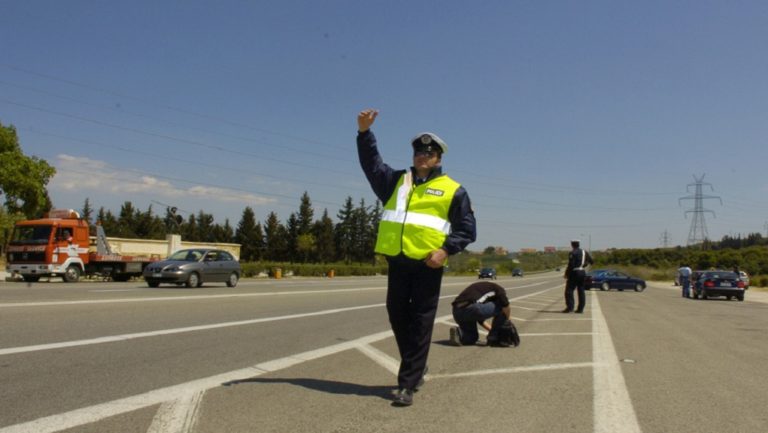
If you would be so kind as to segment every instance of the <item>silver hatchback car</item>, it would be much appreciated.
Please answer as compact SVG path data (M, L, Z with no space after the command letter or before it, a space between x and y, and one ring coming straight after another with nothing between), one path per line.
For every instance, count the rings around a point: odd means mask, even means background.
M236 287L242 272L238 260L229 252L216 249L195 248L176 251L165 260L148 265L143 272L143 276L149 287L158 287L160 283L167 283L179 285L183 284L187 287L199 287L208 282L225 282L228 287Z

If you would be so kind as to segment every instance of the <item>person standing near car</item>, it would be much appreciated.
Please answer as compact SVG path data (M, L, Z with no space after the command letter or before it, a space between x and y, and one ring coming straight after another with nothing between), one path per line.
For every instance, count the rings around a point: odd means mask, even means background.
M692 272L691 268L686 264L682 264L678 270L679 279L682 290L682 297L686 298L690 298L690 279Z
M495 283L482 281L471 284L458 295L452 303L452 312L454 320L459 326L450 328L449 333L449 341L452 346L473 345L479 340L477 325L482 326L488 333L487 342L489 346L496 345L499 340L498 336L500 327L510 318L510 304L506 294L506 290L501 286ZM493 319L490 327L486 322L486 319Z
M407 170L395 170L384 163L377 147L377 140L370 128L379 114L377 110L365 109L358 114L357 150L361 166L376 196L384 205L374 252L385 255L389 265L386 301L388 316L396 341L401 359L398 375L398 389L394 397L393 406L410 406L413 402L413 393L423 383L434 322L439 299L443 267L448 256L459 252L476 239L476 223L468 194L462 186L442 172L442 156L447 150L447 145L435 134L428 132L417 135L411 142L413 153L413 166Z
M564 292L566 307L562 312L567 313L574 312L574 290L578 290L578 305L575 311L577 313L583 313L586 301L585 288L586 267L593 263L591 256L586 250L580 249L580 240L572 240L571 243L572 250L569 254L568 264L564 276L566 280L565 293Z

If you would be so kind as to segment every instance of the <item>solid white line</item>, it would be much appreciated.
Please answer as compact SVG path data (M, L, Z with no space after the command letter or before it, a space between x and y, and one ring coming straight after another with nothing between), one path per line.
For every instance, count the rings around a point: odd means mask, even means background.
M481 370L477 371L449 374L440 374L430 375L430 379L436 379L462 377L483 376L483 375L502 374L529 372L555 370L575 368L580 368L593 367L593 362L584 362L582 363L572 363L550 364L531 366L514 367L508 368Z
M193 432L198 418L200 405L205 391L198 391L193 393L165 403L161 404L147 432L148 433L188 433Z
M559 321L584 321L593 320L589 318L575 317L571 318L549 319L528 319L512 316L509 318L520 321L532 322L536 322Z
M528 336L532 337L545 336L592 336L595 334L592 332L565 332L561 333L522 333L518 335L523 336Z
M245 379L256 377L266 373L277 371L295 365L351 349L356 349L393 336L390 330L363 337L358 339L265 362L249 367L180 384L154 390L145 393L41 418L27 422L0 428L0 433L51 433L99 421L105 418L174 400L223 385L233 385ZM515 369L487 370L485 374L493 374L500 372L535 371L538 367L520 367ZM510 299L510 301L522 299L543 293L551 289L540 291ZM372 306L354 307L346 310L368 308L384 305L377 304ZM438 320L448 320L452 315L439 317ZM329 312L309 313L309 315L330 314ZM264 321L277 320L277 318L257 319ZM553 369L553 366L543 368Z
M594 433L642 433L638 422L621 369L606 320L602 313L596 292L590 292L593 319L592 330L595 335L593 339L593 388L594 396L593 411Z
M383 290L386 287L375 287L371 288L337 289L319 291L315 290L291 291L256 293L223 294L217 295L194 295L167 297L131 298L67 301L26 302L24 303L4 303L0 304L0 308L25 307L52 306L115 303L145 302L166 301L203 300L227 298L255 297L289 295L298 295L340 293Z
M392 336L392 331L385 331L347 342L340 343L332 346L309 351L245 368L135 395L121 399L42 418L28 422L0 428L0 433L51 433L99 421L105 418L165 402L171 400L177 400L186 396L224 385L234 385L240 381L285 368L307 361L316 359L347 350L355 348L363 344L369 344Z
M399 371L399 366L400 362L387 354L370 345L366 344L367 345L361 345L357 347L358 350L367 356L379 365L395 375L397 375Z
M0 356L4 355L74 347L123 341L140 338L152 337L184 333L198 331L205 331L215 329L284 320L290 320L300 318L333 314L363 309L374 308L385 306L385 304L372 304L361 306L351 307L335 309L299 314L247 320L178 328L101 337L90 339L27 346L11 348L0 349Z

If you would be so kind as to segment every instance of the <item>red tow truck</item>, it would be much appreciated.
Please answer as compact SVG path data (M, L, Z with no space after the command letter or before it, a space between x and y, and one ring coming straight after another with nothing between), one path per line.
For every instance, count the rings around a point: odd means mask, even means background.
M96 224L95 248L91 248L91 239L88 222L81 218L76 211L69 209L56 209L49 212L41 219L21 221L15 224L14 231L7 249L6 271L13 276L21 276L26 282L36 282L42 277L61 276L65 282L77 282L82 275L93 275L109 278L115 281L126 281L133 276L140 276L145 266L159 259L155 257L128 256L112 253L102 227Z

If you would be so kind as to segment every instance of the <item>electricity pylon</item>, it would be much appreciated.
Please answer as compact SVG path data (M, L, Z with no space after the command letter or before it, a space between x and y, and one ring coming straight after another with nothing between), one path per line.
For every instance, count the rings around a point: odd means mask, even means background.
M690 245L701 243L708 237L704 213L709 212L716 218L714 211L703 208L703 199L718 199L722 207L722 199L718 196L703 195L703 186L708 185L713 192L714 190L711 184L703 182L704 174L698 179L694 174L695 183L687 184L687 191L690 192L690 187L695 186L695 195L683 197L679 199L679 205L682 200L690 199L694 199L694 209L685 211L685 218L690 213L694 214L689 233L687 244Z

